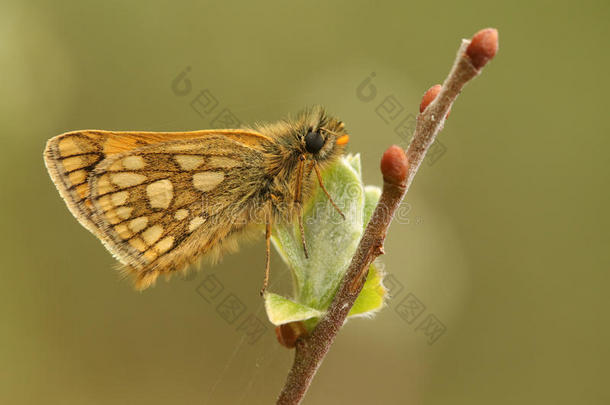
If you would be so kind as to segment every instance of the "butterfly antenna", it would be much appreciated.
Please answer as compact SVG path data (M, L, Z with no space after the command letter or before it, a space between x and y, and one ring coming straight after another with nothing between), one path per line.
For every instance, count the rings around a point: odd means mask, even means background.
M338 137L339 135L335 132L323 127L319 128L324 131L334 135Z

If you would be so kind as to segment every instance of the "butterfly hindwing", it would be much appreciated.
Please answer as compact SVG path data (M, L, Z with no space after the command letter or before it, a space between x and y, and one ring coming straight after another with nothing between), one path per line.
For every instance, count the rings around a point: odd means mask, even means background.
M222 242L237 229L233 219L252 207L246 204L257 190L254 186L263 174L263 156L259 151L223 136L209 135L204 142L197 140L174 141L140 148L108 158L96 167L89 182L94 213L92 217L101 233L101 238L111 252L136 275L141 287L145 287L161 273L169 273L182 268L196 260L199 256L222 248Z

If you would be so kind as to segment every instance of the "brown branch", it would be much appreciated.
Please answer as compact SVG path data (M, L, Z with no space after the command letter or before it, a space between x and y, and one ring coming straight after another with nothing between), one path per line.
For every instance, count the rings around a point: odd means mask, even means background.
M442 86L437 85L428 90L422 99L414 135L406 153L400 147L392 146L384 153L381 163L381 169L384 179L383 190L380 199L370 220L334 299L324 316L310 334L296 339L296 350L293 366L289 373L284 387L276 404L297 404L301 402L313 378L346 318L363 286L370 265L383 251L383 244L395 210L400 204L429 148L442 128L453 103L466 83L479 74L483 66L495 55L498 46L497 31L493 29L484 29L475 34L471 40L463 40L451 71Z

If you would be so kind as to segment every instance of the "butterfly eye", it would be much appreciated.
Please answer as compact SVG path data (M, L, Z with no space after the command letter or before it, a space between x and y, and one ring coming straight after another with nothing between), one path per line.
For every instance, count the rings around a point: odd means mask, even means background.
M322 147L324 143L324 139L319 132L313 132L311 131L306 134L305 138L305 142L306 150L311 153L317 153Z

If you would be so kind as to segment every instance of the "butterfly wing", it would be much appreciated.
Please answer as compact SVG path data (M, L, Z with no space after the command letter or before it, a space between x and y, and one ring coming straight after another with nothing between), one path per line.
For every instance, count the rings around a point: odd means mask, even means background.
M255 197L263 174L263 143L272 141L267 137L254 132L238 131L199 131L183 133L143 133L92 131L79 131L58 136L50 140L45 151L45 160L51 176L75 217L99 238L128 271L136 274L136 287L147 288L161 272L167 274L185 267L203 254L213 254L235 246L231 236L244 229L260 206Z

